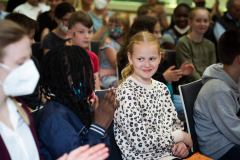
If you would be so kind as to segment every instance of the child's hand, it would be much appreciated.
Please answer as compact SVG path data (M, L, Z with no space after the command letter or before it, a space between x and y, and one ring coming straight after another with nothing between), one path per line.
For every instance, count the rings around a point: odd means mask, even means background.
M169 67L163 74L164 78L167 82L175 82L179 81L179 80L182 76L182 70L180 69L176 70L172 70L176 67L174 66Z
M109 154L108 151L110 150L103 144L98 144L90 148L89 145L81 146L76 149L75 149L68 154L66 153L57 160L80 160L84 159L91 160L103 160L107 158Z
M175 144L173 148L172 147L171 151L174 152L174 156L182 158L188 157L186 156L190 153L189 152L185 144L181 143L176 143L178 144Z
M192 73L195 69L193 65L188 63L188 61L187 61L183 63L180 68L182 71L182 75L186 76Z
M93 106L94 114L94 123L95 123L107 129L108 127L111 123L113 119L115 111L117 108L119 104L120 100L115 101L116 97L116 92L113 86L110 90L110 87L103 96L103 97L98 105L98 99L95 99Z
M183 131L182 130L183 137L183 141L182 141L186 146L187 144L187 148L190 149L192 147L193 143L190 135L187 133Z
M106 8L103 13L102 18L103 25L108 27L109 18L108 17L108 9Z

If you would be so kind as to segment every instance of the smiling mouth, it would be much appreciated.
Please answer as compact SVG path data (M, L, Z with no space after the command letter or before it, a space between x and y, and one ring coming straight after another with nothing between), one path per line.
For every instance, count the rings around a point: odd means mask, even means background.
M152 69L145 69L147 70L143 70L143 71L148 73L149 71L150 73Z

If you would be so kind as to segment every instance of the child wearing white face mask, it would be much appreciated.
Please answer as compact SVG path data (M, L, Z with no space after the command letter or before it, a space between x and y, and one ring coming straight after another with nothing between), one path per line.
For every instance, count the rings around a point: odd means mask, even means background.
M44 37L42 44L40 48L43 49L44 53L44 55L51 49L56 46L64 44L70 40L66 32L68 29L67 24L68 26L68 20L69 18L75 10L73 6L70 4L66 2L65 2L58 5L55 10L55 21L57 22L58 26L48 34Z

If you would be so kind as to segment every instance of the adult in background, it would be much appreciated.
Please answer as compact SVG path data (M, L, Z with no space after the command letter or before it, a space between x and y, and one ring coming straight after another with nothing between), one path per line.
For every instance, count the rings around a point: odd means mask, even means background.
M215 37L217 41L219 41L218 40L222 34L223 33L227 30L232 29L240 29L239 21L240 19L240 0L228 0L226 4L227 10L228 11L223 14L225 15L221 17L216 23L213 30L214 34Z
M88 13L92 19L93 21L93 36L92 41L99 41L106 37L107 33L108 33L107 28L108 30L108 24L109 18L113 13L113 11L108 11L107 6L110 1L111 0L94 0L94 9Z
M16 7L13 11L14 12L22 13L23 14L35 20L37 20L38 15L42 13L50 10L50 7L44 4L38 2L40 1L37 0L26 0L28 1Z

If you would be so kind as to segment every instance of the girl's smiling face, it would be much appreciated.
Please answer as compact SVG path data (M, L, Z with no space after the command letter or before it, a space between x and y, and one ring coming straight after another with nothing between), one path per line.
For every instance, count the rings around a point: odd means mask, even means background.
M189 25L191 26L192 30L192 32L194 32L198 34L204 34L208 29L210 22L209 17L207 11L203 10L198 10L195 15L193 19L194 20L189 20Z
M161 59L161 57L158 50L158 46L156 44L152 44L148 42L143 42L145 43L138 44L134 44L133 47L133 51L132 56L129 52L128 55L129 62L132 66L133 65L134 71L135 72L131 75L140 82L147 85L151 84L151 79L157 70Z

